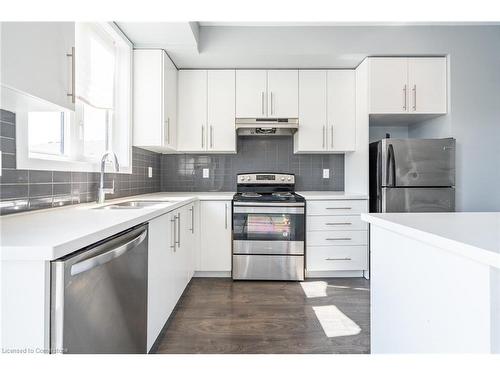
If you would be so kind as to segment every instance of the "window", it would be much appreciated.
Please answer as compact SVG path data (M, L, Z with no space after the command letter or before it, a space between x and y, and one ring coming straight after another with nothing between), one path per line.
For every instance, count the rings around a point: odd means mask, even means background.
M28 117L29 151L32 157L37 154L48 155L56 155L63 156L66 154L67 148L65 141L65 135L67 132L67 121L65 112L55 111L40 112L29 112Z
M121 172L131 172L131 89L132 45L114 24L106 23L76 23L75 30L75 91L76 95L75 112L49 104L44 107L41 103L17 118L27 125L22 132L23 140L27 146L25 151L18 154L18 163L20 168L66 170L99 171L100 158L106 150L113 150L119 158Z

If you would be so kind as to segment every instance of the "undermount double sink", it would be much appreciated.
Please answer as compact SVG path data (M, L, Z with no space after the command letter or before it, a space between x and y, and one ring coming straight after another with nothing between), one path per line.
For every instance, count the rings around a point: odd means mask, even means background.
M128 201L117 203L107 205L93 208L96 209L139 209L152 207L171 202L166 200L157 200L159 201L151 200L138 200L136 201Z

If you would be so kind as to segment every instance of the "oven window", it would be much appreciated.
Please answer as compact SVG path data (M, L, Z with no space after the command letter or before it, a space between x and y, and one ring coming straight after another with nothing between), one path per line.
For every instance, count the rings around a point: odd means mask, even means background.
M286 241L304 241L304 214L264 213L235 213L233 217L233 234L234 240L263 240L267 241L271 240Z

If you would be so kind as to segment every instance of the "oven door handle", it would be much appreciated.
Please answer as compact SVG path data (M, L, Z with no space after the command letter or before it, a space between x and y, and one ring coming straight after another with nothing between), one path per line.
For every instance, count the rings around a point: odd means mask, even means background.
M305 203L301 202L293 203L282 203L262 202L235 202L233 203L234 207L249 207L247 206L256 207L305 207Z
M274 206L264 207L263 206L259 207L255 207L245 206L243 207L234 205L233 209L233 213L238 214L300 214L304 215L305 211L304 207L278 207Z

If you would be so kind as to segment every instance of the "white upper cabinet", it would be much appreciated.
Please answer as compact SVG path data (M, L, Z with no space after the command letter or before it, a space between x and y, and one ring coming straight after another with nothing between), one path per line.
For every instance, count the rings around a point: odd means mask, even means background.
M356 136L356 116L355 74L355 70L329 70L327 74L328 81L327 85L328 89L328 139L328 147L330 151L339 152L354 151L356 144L355 140Z
M176 67L165 52L163 55L163 75L164 80L163 93L164 97L163 118L164 124L163 139L164 145L168 148L173 150L176 148L177 128L177 102L178 80L178 71Z
M315 153L346 152L355 150L355 70L300 70L299 75L299 129L294 137L294 152L301 153Z
M326 133L328 124L327 121L327 71L323 70L301 70L299 73L299 131L294 134L294 152L326 152L328 146Z
M394 113L407 113L408 103L408 99L407 95L408 91L407 58L370 58L369 68L370 66L370 89L369 93L370 103L370 113L379 113L383 114Z
M163 50L151 49L149 50L134 50L134 145L160 152L174 150L176 145L177 109L177 69Z
M236 70L236 118L254 118L267 117L267 70Z
M447 67L445 58L438 57L436 58L408 58L408 65L409 99L409 112L418 113L447 113L447 83L446 76Z
M371 114L435 114L446 113L447 91L446 57L429 58L425 57L408 58L404 57L396 57L380 58L370 58L369 65L369 106Z
M298 70L236 70L236 118L298 118Z
M0 76L1 84L45 100L49 102L73 111L75 107L74 98L74 73L75 61L72 55L72 49L75 45L75 24L71 22L1 22L1 71Z
M268 70L268 97L267 116L274 118L298 118L298 92L299 88L298 75L298 70Z
M212 71L202 70L180 70L179 75L178 99L179 101L177 150L183 152L205 152L236 153L235 109L235 70L216 70Z
M208 73L208 134L207 146L209 151L228 152L236 152L235 112L235 70L210 70Z
M178 103L178 128L177 147L178 151L187 152L197 152L207 150L207 70L179 70Z

